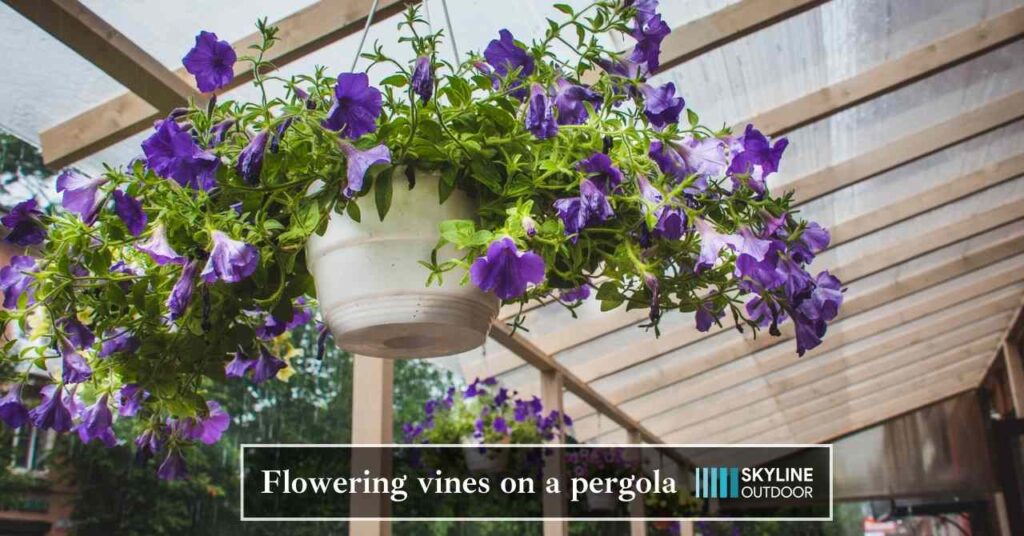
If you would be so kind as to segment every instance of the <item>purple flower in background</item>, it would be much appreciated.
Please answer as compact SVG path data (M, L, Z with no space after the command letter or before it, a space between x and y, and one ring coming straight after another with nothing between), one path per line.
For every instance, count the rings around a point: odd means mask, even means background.
M545 270L544 259L530 251L520 252L511 237L503 237L492 242L489 246L486 255L476 259L470 268L470 278L474 284L484 291L491 291L502 300L511 300L524 294L529 284L539 284L544 278Z
M827 248L830 242L830 235L828 231L815 222L810 222L806 226L797 241L790 246L790 253L794 260L801 263L810 263L814 258L816 254Z
M275 132L275 134L271 140L269 147L270 152L275 154L279 152L280 143L283 139L288 129L290 128L294 121L294 117L289 117L280 124Z
M269 137L268 132L265 130L256 135L244 149L239 154L235 169L245 182L250 185L254 185L259 183L266 148Z
M260 345L259 351L260 355L253 367L252 381L256 384L260 384L267 380L275 377L279 371L287 366L286 362L270 353L268 349L264 346Z
M764 194L764 179L769 175L777 171L782 156L788 144L788 140L784 138L779 139L772 146L766 136L749 124L744 134L735 144L742 148L734 157L727 171L730 176L749 175L749 185L756 193Z
M641 24L645 23L655 16L658 16L657 10L658 4L658 0L627 0L625 4L628 7L634 7L636 10L636 14L635 18L637 22Z
M28 256L12 256L9 265L0 269L0 288L3 292L3 307L9 309L15 309L22 295L27 292L28 296L27 303L30 304L34 302L34 291L32 284L35 278L32 274L38 270L35 258Z
M120 390L118 394L119 415L123 417L131 417L136 416L144 401L149 398L150 393L144 390L139 386L135 384L126 384Z
M232 239L224 233L215 229L211 234L213 244L208 261L201 274L203 281L207 283L213 283L218 279L231 283L238 282L248 277L254 273L259 264L260 255L258 250L252 245Z
M234 75L233 66L236 60L236 54L229 43L218 39L216 34L202 30L196 37L194 46L184 57L182 61L187 71L195 77L197 86L200 91L207 93L214 91L230 84Z
M148 220L141 203L118 188L113 193L115 211L132 235L137 237L144 231Z
M526 51L515 44L512 34L506 29L501 29L499 33L499 39L490 41L484 52L484 57L498 75L502 77L506 77L517 71L517 82L524 79L534 72L534 60ZM514 90L510 94L519 100L525 96L525 88L521 88L517 83L509 84Z
M421 98L421 102L425 104L430 100L433 94L434 74L429 56L419 56L416 60L411 82L413 91Z
M251 359L240 349L233 354L233 359L225 367L225 377L230 378L242 378L256 365L257 359Z
M508 389L503 387L498 389L498 391L494 398L494 404L496 407L500 407L504 405L508 401L509 397Z
M642 62L638 63L630 59L620 60L608 60L599 58L596 63L610 75L634 80L646 76L647 72L646 68Z
M28 411L21 401L22 384L13 384L7 394L0 401L0 419L12 428L18 428L24 424L28 419L29 415Z
M153 230L148 240L142 243L136 245L136 249L147 254L159 265L164 265L169 263L178 264L185 264L188 260L183 256L178 254L170 245L166 237L166 229L163 224L159 224Z
M391 154L387 146L382 144L366 150L360 150L351 144L343 142L339 144L347 159L347 168L346 172L347 182L343 193L346 197L351 199L364 188L364 179L370 167L380 164L389 164L391 160Z
M92 346L95 342L95 335L83 324L74 317L59 319L58 323L71 346L76 349L84 349Z
M698 305L695 316L696 329L701 332L707 332L716 321L724 316L724 310L716 313L713 309L713 304L703 302Z
M203 150L188 133L184 131L172 120L163 120L158 123L155 133L142 142L142 148L147 160L148 167L161 177L172 179L182 186L196 189L209 190L216 186L216 171L221 161L211 152Z
M781 311L771 300L765 300L762 296L758 295L749 300L745 305L745 307L748 317L760 327L765 327L775 323L780 323L785 317L785 313Z
M295 299L293 306L292 318L286 325L286 330L292 330L308 323L313 319L313 310L308 304L305 296L301 296Z
M821 343L827 329L827 325L825 321L805 318L798 314L793 317L797 343L797 354L802 357L807 351L816 347Z
M579 303L589 298L591 293L590 287L587 285L582 285L572 289L561 291L559 295L559 300L567 304L574 304Z
M173 448L158 468L158 476L161 480L170 481L180 480L187 478L187 472L185 460L181 455L179 450Z
M232 119L226 119L214 125L211 129L211 136L210 147L215 147L224 141L228 131L236 122Z
M799 309L806 317L815 320L830 321L837 317L843 300L843 290L841 281L827 271L821 271L815 279L815 287L809 299L802 302Z
M199 440L208 445L216 443L230 426L230 415L222 408L218 402L210 400L206 402L209 413L206 417L199 417L187 419L183 431L183 433L187 439Z
M496 432L505 435L509 435L510 431L508 424L503 417L496 417L492 423L492 429Z
M546 139L555 136L558 131L558 125L555 120L552 106L546 90L540 85L535 83L531 85L529 104L525 119L525 127L539 139Z
M650 72L656 71L660 64L660 46L665 37L671 32L670 28L662 19L660 15L655 14L643 20L637 19L635 28L631 32L631 36L638 41L630 57L631 62L644 63Z
M123 328L113 333L108 332L105 336L105 340L101 344L101 349L97 357L103 358L108 357L117 353L133 354L141 346L141 342L128 328Z
M199 260L194 260L187 263L184 267L181 275L172 288L167 300L166 305L169 311L169 316L171 320L175 320L181 317L190 304L192 299L195 283L195 276L199 266Z
M463 395L464 400L475 398L479 393L478 384L479 386L479 378L477 378L464 390Z
M103 178L93 179L72 170L66 170L58 176L56 183L56 191L62 194L62 206L68 211L79 215L84 222L91 225L95 220L102 202L98 189L110 180Z
M676 90L674 82L669 82L662 86L657 88L647 84L640 84L640 90L644 96L644 114L655 129L661 130L670 124L677 123L680 115L685 106L684 98L675 96Z
M89 380L92 376L93 371L85 359L72 347L64 345L61 352L62 356L62 379L64 383L69 384L81 383Z
M26 247L42 243L46 237L46 232L39 218L43 215L37 208L38 203L34 198L15 204L9 213L0 218L0 222L10 230L4 240L19 246Z
M63 389L57 389L48 396L44 396L42 402L37 406L29 411L29 417L36 428L43 429L53 429L54 431L62 433L70 430L72 426L72 417L71 412L65 404L62 395Z
M159 432L153 429L147 429L134 439L134 443L137 449L136 458L137 462L141 463L151 458L162 448L163 440Z
M118 444L112 428L112 414L108 405L108 395L104 394L91 406L82 411L82 421L75 427L82 442L86 444L97 438L109 448Z
M589 157L578 162L577 169L587 175L587 178L594 182L598 186L603 193L608 194L617 188L623 181L623 174L613 163L608 155L601 153L594 153Z
M586 86L572 84L563 79L557 79L554 101L554 105L558 112L557 122L561 125L576 125L584 123L588 117L589 113L584 103L588 102L592 104L595 110L599 109L603 100L601 96Z
M328 112L327 118L322 122L322 126L329 130L338 132L341 136L355 140L364 134L375 131L377 127L376 121L381 112L382 95L378 89L370 86L368 76L364 73L340 73L335 88L335 100Z

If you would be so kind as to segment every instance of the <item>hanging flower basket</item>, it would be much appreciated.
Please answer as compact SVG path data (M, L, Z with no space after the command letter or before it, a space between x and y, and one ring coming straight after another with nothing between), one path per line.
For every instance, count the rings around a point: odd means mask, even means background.
M559 3L543 35L526 44L504 29L480 52L451 61L442 54L442 33L430 27L413 5L397 28L413 54L398 60L378 44L360 57L367 72L315 71L285 79L274 75L265 55L278 39L276 28L258 22L262 42L238 53L212 33L202 31L182 61L210 102L174 110L155 123L136 160L108 167L96 177L67 169L56 181L64 211L49 210L28 199L2 218L6 241L24 250L0 271L4 322L17 324L32 339L20 349L8 343L3 358L17 373L0 406L0 417L15 428L30 419L39 428L78 432L82 440L125 441L111 433L112 410L139 423L135 443L144 457L160 455L162 478L183 478L186 446L216 440L231 420L206 393L211 381L269 381L288 366L274 345L291 329L311 321L317 301L329 329L321 329L321 348L332 330L343 347L369 356L416 357L459 352L480 344L498 305L557 300L570 309L595 298L603 310L646 308L656 335L664 311L692 312L698 331L727 322L740 329L780 334L780 323L792 321L798 355L819 344L843 299L841 282L825 270L812 276L806 268L830 240L826 230L791 213L789 196L772 196L765 179L777 170L788 142L768 139L752 125L738 133L706 127L670 83L653 84L661 42L669 32L653 0L599 0L579 8ZM40 405L27 409L18 389L32 371L48 373L53 386ZM238 72L250 73L260 97L253 103L216 98ZM602 35L624 31L636 42L627 54L605 48Z
M439 225L446 220L475 220L478 210L476 202L463 192L455 192L442 204L437 203L440 173L419 171L408 175L400 168L392 175L390 216L383 221L372 217L358 223L343 215L333 215L323 234L310 236L306 252L307 263L316 283L316 291L323 317L341 348L360 355L390 358L416 358L448 355L467 351L483 344L491 321L498 313L499 299L471 285L462 285L454 278L446 278L439 286L424 286L424 271L419 262L434 255L439 263L458 257L452 246L433 252L440 238ZM361 198L360 211L373 212L371 196Z

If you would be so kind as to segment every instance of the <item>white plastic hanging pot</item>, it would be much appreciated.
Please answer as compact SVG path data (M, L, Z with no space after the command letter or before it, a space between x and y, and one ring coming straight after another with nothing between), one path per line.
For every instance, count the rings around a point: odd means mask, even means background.
M312 235L307 244L307 264L315 280L317 294L324 320L342 349L361 355L386 358L418 358L450 355L470 350L484 344L490 323L497 315L500 300L470 284L460 285L461 274L445 274L443 286L425 287L428 272L419 262L429 259L439 239L439 222L452 219L477 219L477 205L468 195L456 189L443 205L438 203L439 172L416 171L414 188L410 189L403 172L393 173L392 203L383 223L377 216L373 192L358 200L362 221L358 223L345 216L333 214L323 236ZM447 246L438 253L438 263L456 256L454 248Z

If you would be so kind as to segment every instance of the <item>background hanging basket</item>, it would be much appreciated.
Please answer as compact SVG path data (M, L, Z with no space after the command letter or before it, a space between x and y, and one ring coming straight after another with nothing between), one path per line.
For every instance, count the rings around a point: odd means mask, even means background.
M386 220L377 218L372 194L358 199L362 220L359 224L344 216L333 216L323 236L311 236L307 246L307 262L315 280L318 298L324 318L340 347L355 354L386 358L418 358L450 355L470 350L483 344L491 321L497 314L500 300L472 285L460 285L457 276L448 275L441 286L425 286L427 273L419 262L429 258L440 237L438 226L444 220L476 218L477 204L463 192L455 190L443 205L437 202L440 174L418 170L415 174L415 187L410 189L404 173L393 173L392 201ZM448 246L438 252L438 263L454 256L453 247Z

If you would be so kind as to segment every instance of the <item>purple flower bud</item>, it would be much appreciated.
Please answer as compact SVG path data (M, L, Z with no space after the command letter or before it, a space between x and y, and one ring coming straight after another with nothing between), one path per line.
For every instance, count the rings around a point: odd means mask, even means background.
M650 292L650 303L649 318L652 322L657 323L661 317L660 300L660 284L658 279L654 274L648 273L644 273L643 276L645 284Z
M277 154L280 147L280 143L288 129L290 128L294 120L294 117L287 117L278 127L273 138L271 140L269 149L271 153Z
M587 285L582 285L572 289L561 291L559 295L559 300L567 304L577 304L589 298L591 293L590 287Z
M537 232L537 226L535 221L532 217L528 216L524 216L521 222L522 226L528 237L532 237L536 236Z
M254 185L259 183L264 157L269 136L267 131L262 131L255 136L239 155L236 166L236 171L242 178L244 182L250 185Z
M147 216L140 202L136 199L126 194L122 190L118 189L113 192L115 211L119 217L133 236L139 236L145 229L147 222Z
M29 412L29 416L34 426L40 429L52 429L57 432L68 432L72 427L72 418L71 413L63 400L62 393L63 389L57 389L49 396L44 396L42 403Z
M655 15L637 19L635 28L631 31L631 35L637 42L629 60L638 63L645 63L648 71L653 72L657 70L660 64L660 46L665 37L671 32L670 28L662 19L660 15Z
M211 234L213 244L208 261L200 275L205 283L212 283L219 279L226 282L233 283L238 282L252 275L258 267L260 256L259 251L252 245L232 239L224 233L215 229Z
M490 243L486 255L476 259L470 268L470 280L484 291L491 291L502 300L512 300L524 294L529 284L539 284L544 280L545 268L544 260L538 255L530 251L520 252L511 238L505 236Z
M180 277L173 287L169 296L166 304L169 310L169 315L172 321L180 318L191 303L195 284L195 275L199 265L199 261L195 260L187 263L183 269Z
M228 41L219 40L216 34L202 30L196 37L194 46L184 57L182 61L187 71L195 76L198 89L204 93L208 93L224 87L230 84L234 76L233 66L236 61L236 54Z
M210 147L215 147L222 143L231 127L233 127L236 122L232 119L226 119L214 125L211 129L211 136Z
M188 475L185 460L181 455L179 450L173 448L158 468L158 476L161 480L172 481L185 479Z
M419 56L416 60L411 82L413 91L421 98L421 102L425 104L430 100L433 94L434 74L429 56Z
M558 125L555 120L552 104L546 90L539 84L535 83L531 85L529 104L525 120L526 129L533 133L536 138L541 139L547 139L556 135L558 131Z
M13 384L7 394L0 401L0 419L12 428L18 428L24 424L28 419L29 415L28 411L21 401L22 384Z
M112 414L108 405L108 395L104 394L91 406L82 411L82 422L75 427L82 442L86 444L97 438L109 448L118 444L112 428Z

